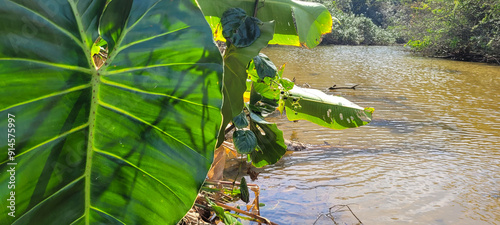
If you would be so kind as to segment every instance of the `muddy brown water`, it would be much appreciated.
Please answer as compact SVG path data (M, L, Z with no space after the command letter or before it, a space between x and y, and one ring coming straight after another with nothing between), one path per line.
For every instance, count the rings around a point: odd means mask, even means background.
M500 66L426 58L413 56L403 47L375 47L325 46L310 50L286 47L271 47L263 51L277 66L286 62L285 77L295 78L297 84L307 83L313 88L324 90L333 85L342 86L360 85L356 90L345 90L329 93L343 96L361 106L375 108L374 119L369 125L359 128L339 131L327 129L305 121L294 123L283 117L270 118L284 131L285 138L302 142L310 145L309 150L287 154L278 164L257 170L261 173L258 180L251 182L258 184L263 189L259 200L267 205L262 208L262 215L279 224L313 224L320 214L328 213L330 207L337 205L348 205L359 219L365 224L500 224ZM347 210L333 213L336 222L340 224L353 224L357 221ZM322 217L316 224L335 224L331 220Z

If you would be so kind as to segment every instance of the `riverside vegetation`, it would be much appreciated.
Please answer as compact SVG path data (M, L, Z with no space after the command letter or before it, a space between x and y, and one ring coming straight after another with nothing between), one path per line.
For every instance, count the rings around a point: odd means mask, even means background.
M500 64L500 2L496 0L456 0L452 1L432 0L339 0L335 1L315 0L308 0L321 3L328 8L333 17L337 19L337 23L334 23L332 32L324 37L323 44L370 45L381 45L406 44L414 51L429 56L442 57L459 60L488 62Z

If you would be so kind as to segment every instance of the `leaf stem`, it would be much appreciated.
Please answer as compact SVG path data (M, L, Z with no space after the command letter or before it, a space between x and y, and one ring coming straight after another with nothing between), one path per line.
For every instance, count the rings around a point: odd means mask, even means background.
M257 17L258 7L259 0L255 0L254 9L253 17Z

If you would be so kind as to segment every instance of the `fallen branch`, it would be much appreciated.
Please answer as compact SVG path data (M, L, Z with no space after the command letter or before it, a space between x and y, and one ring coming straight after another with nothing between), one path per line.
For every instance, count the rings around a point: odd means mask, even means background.
M327 88L330 90L345 89L351 89L355 90L356 87L360 85L358 84L355 85L351 87L337 87L337 85L332 85L334 86Z
M339 224L335 219L333 214L337 212L341 212L346 210L343 210L341 211L342 208L347 208L350 212L358 221L360 225L362 225L363 224L361 220L356 216L349 206L350 205L335 205L331 207L330 207L328 213L320 213L319 215L313 224L314 225L323 217L326 217L332 220L332 221L335 225ZM334 209L336 210L331 210Z

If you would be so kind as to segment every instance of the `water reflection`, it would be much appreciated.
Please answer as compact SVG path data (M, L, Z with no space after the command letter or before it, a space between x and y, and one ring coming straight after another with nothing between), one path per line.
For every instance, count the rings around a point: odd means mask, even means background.
M364 107L372 107L376 109L373 122L368 126L340 131L329 130L304 121L296 123L288 122L285 117L272 118L284 132L285 138L297 140L312 145L311 150L287 155L276 165L263 168L259 180L254 181L262 187L261 201L267 204L261 214L281 224L312 224L320 213L326 213L331 205L348 204L364 224L500 224L500 152L500 79L500 67L476 63L459 62L410 56L403 47L355 47L329 46L310 50L294 48L272 47L264 51L276 65L286 63L285 77L291 78L295 77L298 84L307 83L314 88L324 90L333 85L345 86L360 84L356 91L344 90L335 92ZM338 214L339 220L349 221L348 214Z

